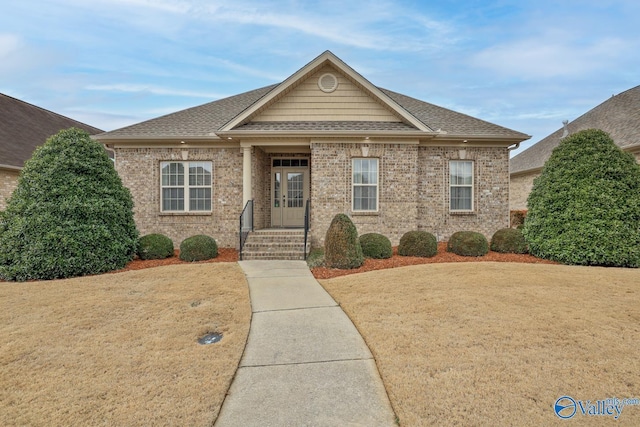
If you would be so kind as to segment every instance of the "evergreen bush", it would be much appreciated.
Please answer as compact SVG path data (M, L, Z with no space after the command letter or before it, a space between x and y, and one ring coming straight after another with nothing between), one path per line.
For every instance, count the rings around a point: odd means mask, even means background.
M133 203L129 190L124 187L103 146L92 140L87 132L71 127L51 137L43 145L36 149L21 171L15 191L8 201L6 210L0 213L0 278L8 280L53 279L96 274L123 268L133 257L137 250L138 234L133 217Z
M398 247L398 254L402 256L431 257L435 256L437 253L437 239L433 234L425 231L409 231L402 236Z
M376 233L370 233L359 236L359 241L362 248L363 255L368 258L381 259L386 259L391 258L393 252L390 240L384 235Z
M528 252L527 245L522 232L520 229L506 228L496 231L492 237L490 244L490 249L493 251L503 253L509 253L524 254Z
M174 252L174 248L172 240L167 236L160 234L149 234L139 238L138 249L138 255L141 260L162 259L173 256Z
M180 246L179 259L190 262L195 261L199 261L211 259L217 257L218 253L218 249L216 241L212 237L204 235L196 235L183 240Z
M358 239L357 229L349 217L344 214L338 214L333 218L325 237L325 266L331 268L350 269L359 267L363 264L364 260L362 249Z
M538 257L568 264L631 267L640 267L640 167L631 154L622 151L603 130L589 129L568 136L554 149L539 177L534 180L534 184L528 199L528 211L524 229L524 234L530 253Z
M479 257L487 254L489 250L489 245L487 240L483 234L471 231L460 231L453 234L450 238L447 245L447 251L452 252L458 255L465 256Z

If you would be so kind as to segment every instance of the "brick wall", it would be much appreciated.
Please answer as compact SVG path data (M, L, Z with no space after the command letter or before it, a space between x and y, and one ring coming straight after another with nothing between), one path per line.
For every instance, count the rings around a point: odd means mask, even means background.
M116 148L116 168L125 186L130 189L134 202L134 217L141 235L152 233L163 233L172 239L176 248L185 238L198 234L205 234L215 238L220 247L237 247L238 216L242 208L242 154L239 148L207 148L189 149L187 161L212 161L213 169L212 212L205 214L164 214L160 212L160 161L183 161L182 149L160 148Z
M6 202L16 188L19 171L8 170L0 169L0 210L4 210L6 207Z
M318 246L323 244L326 231L335 213L345 213L351 217L360 234L375 232L385 234L395 246L406 231L419 229L433 233L442 241L447 240L454 231L467 230L482 232L488 239L499 229L509 226L509 191L508 150L504 148L467 148L465 159L474 161L474 209L473 213L455 214L449 212L449 160L459 160L458 148L438 147L419 147L415 145L368 144L368 158L379 158L379 209L377 213L363 214L353 213L351 209L351 158L363 157L362 144L314 143L312 147L312 163L314 168L311 185L312 209L312 245Z
M504 148L488 148L470 147L465 149L465 157L461 159L459 148L443 147L420 147L418 162L418 189L420 202L418 209L418 228L432 233L441 241L446 241L455 231L478 231L490 239L495 231L509 226L509 189L508 150ZM449 160L470 160L474 165L474 188L473 213L450 213Z
M416 171L418 146L414 145L388 144L363 144L313 143L312 148L312 162L313 170L311 184L312 212L312 245L319 246L323 244L326 231L335 215L343 212L351 217L360 234L379 232L389 237L393 244L397 244L402 234L416 227L417 207L416 193L417 185ZM379 178L379 212L365 213L352 213L352 158L378 158ZM368 153L364 156L362 146L367 147Z
M540 172L529 173L520 175L512 176L510 180L510 210L527 210L527 198L533 187L533 180L540 175Z

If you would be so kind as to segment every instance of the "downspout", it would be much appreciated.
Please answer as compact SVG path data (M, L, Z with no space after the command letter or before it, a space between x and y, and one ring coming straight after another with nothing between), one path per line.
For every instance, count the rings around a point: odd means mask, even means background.
M521 143L522 142L517 142L514 147L512 143L512 145L508 147L508 151L512 151L513 150L518 149Z

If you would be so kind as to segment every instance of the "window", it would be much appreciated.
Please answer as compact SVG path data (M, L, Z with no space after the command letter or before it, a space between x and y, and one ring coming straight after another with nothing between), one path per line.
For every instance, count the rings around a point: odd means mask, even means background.
M161 162L161 206L163 212L176 212L211 211L212 177L212 162Z
M353 205L352 203L353 211L378 211L378 159L353 159L352 195Z
M450 211L473 211L473 161L450 161Z

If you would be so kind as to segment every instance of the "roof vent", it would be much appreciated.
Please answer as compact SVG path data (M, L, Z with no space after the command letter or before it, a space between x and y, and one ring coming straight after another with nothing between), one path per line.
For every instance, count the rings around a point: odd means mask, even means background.
M335 91L338 86L338 79L334 74L330 73L326 73L319 77L318 86L323 92L328 93Z

